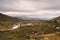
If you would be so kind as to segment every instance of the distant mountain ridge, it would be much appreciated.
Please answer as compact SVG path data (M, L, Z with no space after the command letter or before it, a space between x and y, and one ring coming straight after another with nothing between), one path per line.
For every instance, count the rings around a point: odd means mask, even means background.
M13 17L0 13L0 18L11 18L15 19L26 20L52 20L52 19L46 18L33 18L25 16L21 16ZM59 19L60 21L60 15L59 17L53 18L53 21L54 20L58 20Z
M26 16L17 16L16 18L24 20L50 20L47 18L33 18Z

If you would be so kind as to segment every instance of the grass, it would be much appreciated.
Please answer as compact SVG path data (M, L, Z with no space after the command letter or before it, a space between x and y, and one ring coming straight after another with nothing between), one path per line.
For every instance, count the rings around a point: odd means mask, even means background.
M22 23L22 25L24 24L31 23L35 24L32 26L26 26L28 25L24 26L21 26L21 27L15 30L9 31L0 31L0 40L60 40L60 36L58 35L60 35L60 30L57 30L57 29L53 27L53 25L57 25L60 26L59 23L60 25L60 23L56 22L59 24L55 24L57 23L53 21L54 22L48 21L25 21L27 20L23 21L19 20L21 21L18 21ZM17 22L15 21L0 21L1 27L0 25L0 29L3 28L9 28L13 26L11 25ZM59 33L55 33L58 32L59 32ZM6 27L6 25L7 25L7 26ZM9 25L10 25L10 26L9 27ZM33 32L34 32L34 33L33 34ZM36 35L36 33L37 33L37 34Z

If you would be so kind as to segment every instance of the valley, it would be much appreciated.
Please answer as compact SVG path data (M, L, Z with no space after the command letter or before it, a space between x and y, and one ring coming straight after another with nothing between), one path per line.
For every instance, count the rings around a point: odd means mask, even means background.
M8 30L0 31L0 36L0 40L60 40L60 17L57 17L51 20L24 20L16 18L11 17L0 13L0 30L2 29L6 29L15 28L12 30ZM16 25L17 25L17 26L16 27ZM14 26L15 26L15 27L14 28Z

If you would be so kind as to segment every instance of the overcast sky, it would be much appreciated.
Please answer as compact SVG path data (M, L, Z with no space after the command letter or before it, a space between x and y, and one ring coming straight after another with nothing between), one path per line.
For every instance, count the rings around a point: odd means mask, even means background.
M31 17L44 18L51 18L55 17L60 16L60 0L0 0L0 12L4 12L2 13L12 16L26 16Z

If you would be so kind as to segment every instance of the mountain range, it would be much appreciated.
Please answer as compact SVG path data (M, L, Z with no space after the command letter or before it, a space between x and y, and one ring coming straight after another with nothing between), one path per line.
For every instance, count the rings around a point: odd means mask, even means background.
M15 19L26 20L52 20L48 18L33 18L25 16L21 16L13 17L6 15L2 13L0 13L0 21L2 17L3 18L7 19L5 18L9 19L10 18ZM52 19L59 19L60 21L60 16L58 17Z
M25 25L15 30L9 31L0 31L0 34L1 38L0 39L3 40L36 40L34 39L38 40L43 39L41 40L46 40L47 37L48 39L49 40L55 40L56 36L57 38L57 40L59 40L60 36L59 37L60 33L60 17L53 18L51 22L51 20L46 21L42 21L39 20L45 20L43 19L38 19L40 18L33 19L34 18L30 19L29 17L30 20L34 19L32 20L34 21L32 21L28 21L28 17L26 19L26 16L22 17L11 17L7 15L0 13L0 29L2 29L11 28L13 24L15 24L17 22L21 22L23 24L28 24L29 23L28 27L27 25L26 27ZM31 22L33 26L29 26L31 25ZM38 20L40 21L36 21L35 21L34 20ZM59 20L57 23L56 20ZM58 31L58 35L57 33ZM22 20L23 19L25 20ZM20 21L21 20L23 21ZM27 21L26 22L26 20L27 20ZM54 22L54 20L55 20L55 21ZM57 28L59 29L56 29Z

